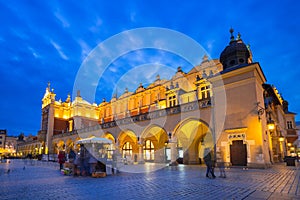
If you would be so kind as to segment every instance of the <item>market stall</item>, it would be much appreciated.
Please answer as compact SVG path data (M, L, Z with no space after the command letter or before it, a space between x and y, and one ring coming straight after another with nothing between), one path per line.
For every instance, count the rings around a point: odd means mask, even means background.
M112 174L112 158L114 151L114 145L110 139L104 138L95 137L93 136L94 137L85 138L77 141L77 144L80 144L81 148L78 156L79 156L79 160L78 164L82 174L82 172L87 173L93 176L100 176L108 175Z

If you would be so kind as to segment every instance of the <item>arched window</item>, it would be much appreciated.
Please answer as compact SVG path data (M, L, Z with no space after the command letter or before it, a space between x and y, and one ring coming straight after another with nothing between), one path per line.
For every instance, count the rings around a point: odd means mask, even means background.
M148 161L153 161L154 159L154 146L151 140L146 140L144 146L144 159Z
M169 107L173 107L176 106L176 95L173 95L168 97Z
M201 93L200 99L205 99L210 98L211 94L211 90L210 85L204 85L206 86L202 86L200 91Z
M123 146L122 151L122 155L124 157L122 158L127 157L132 155L132 144L131 146L130 142L126 142Z

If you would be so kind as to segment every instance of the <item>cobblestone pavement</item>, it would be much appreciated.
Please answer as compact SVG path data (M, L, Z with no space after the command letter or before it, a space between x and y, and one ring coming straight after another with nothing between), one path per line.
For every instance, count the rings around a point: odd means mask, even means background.
M227 178L223 178L209 179L205 177L205 166L189 166L167 167L157 171L146 173L121 173L103 178L80 177L66 176L60 174L57 163L37 161L12 160L11 163L0 163L0 199L88 199L158 199L251 199L300 199L300 178L299 167L289 167L282 164L278 164L269 169L250 169L236 168L226 169Z

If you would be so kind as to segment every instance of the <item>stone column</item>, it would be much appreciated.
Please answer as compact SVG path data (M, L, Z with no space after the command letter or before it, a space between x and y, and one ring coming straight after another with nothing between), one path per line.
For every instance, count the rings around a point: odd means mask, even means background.
M143 144L138 144L139 151L138 162L140 164L144 164L145 163L144 159L143 150Z
M171 150L171 161L170 165L177 165L178 163L177 164L176 160L178 156L177 145L177 141L172 139L169 143Z

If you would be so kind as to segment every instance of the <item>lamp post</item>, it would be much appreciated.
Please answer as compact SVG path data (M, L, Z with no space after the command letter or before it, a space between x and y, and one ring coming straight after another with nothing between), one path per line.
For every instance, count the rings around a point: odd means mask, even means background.
M271 113L269 110L267 113L267 110L259 105L259 102L257 103L258 111L257 110L258 118L259 122L261 119L261 117L264 113L265 111L268 116L267 123L268 130L271 131L275 129L275 124L274 119L273 121L271 117Z
M281 157L284 157L285 155L285 142L284 144L285 139L283 135L282 137L282 134L280 130L280 134L278 139L280 144L280 149Z
M265 113L266 113L267 121L266 126L267 124L267 130L268 130L270 134L268 135L267 133L268 143L268 148L270 159L269 157L271 164L274 160L274 157L272 149L273 149L273 140L271 139L275 136L273 134L276 127L274 120L271 117L271 111L267 111L267 109L260 106L258 101L257 105L258 111L257 109L258 118L259 122L261 120L261 116ZM276 145L277 143L276 141L274 144Z

